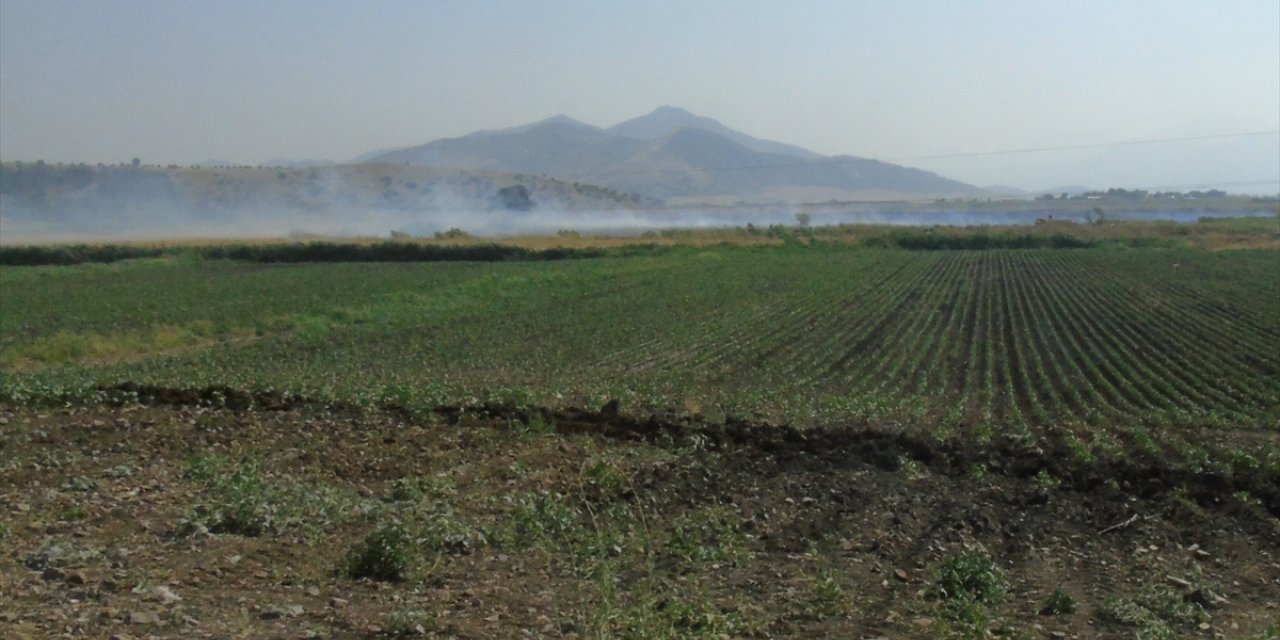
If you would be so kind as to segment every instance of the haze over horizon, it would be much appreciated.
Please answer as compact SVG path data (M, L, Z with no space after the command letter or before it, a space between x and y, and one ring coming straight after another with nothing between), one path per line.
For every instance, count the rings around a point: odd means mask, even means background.
M939 2L658 3L630 6L584 2L496 3L383 1L368 3L282 1L205 3L126 0L109 3L0 0L0 159L25 161L195 163L216 159L248 164L310 159L344 162L373 151L535 122L560 113L603 128L670 104L718 120L733 129L829 155L850 154L918 167L980 186L999 184L1032 190L1068 185L1155 187L1241 185L1237 190L1275 193L1280 185L1280 5L1275 2L985 3L980 6ZM1253 136L1064 150L1068 147L1237 133ZM936 157L1021 149L1051 149L1032 153Z

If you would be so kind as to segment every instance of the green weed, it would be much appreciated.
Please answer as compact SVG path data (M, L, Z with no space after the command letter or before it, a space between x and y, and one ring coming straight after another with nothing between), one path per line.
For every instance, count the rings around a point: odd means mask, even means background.
M381 525L362 540L347 556L343 569L346 576L355 579L366 578L383 581L394 582L401 581L409 570L414 558L411 539L401 523L392 521Z

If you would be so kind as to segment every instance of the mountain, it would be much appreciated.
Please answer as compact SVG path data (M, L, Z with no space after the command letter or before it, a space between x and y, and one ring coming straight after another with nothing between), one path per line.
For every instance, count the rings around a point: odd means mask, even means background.
M663 106L648 114L618 124L608 128L607 132L625 137L646 140L652 140L666 136L685 128L699 129L720 135L754 151L792 156L807 159L822 158L820 154L789 144L759 139L731 129L711 118L698 116L677 107Z
M673 107L663 107L649 114L603 129L561 115L524 126L475 133L373 155L368 162L476 169L521 174L539 174L567 181L595 184L657 198L725 198L762 201L786 201L819 197L826 199L894 196L974 196L983 194L982 189L924 171L852 156L827 157L790 145L758 139L728 128L716 121Z

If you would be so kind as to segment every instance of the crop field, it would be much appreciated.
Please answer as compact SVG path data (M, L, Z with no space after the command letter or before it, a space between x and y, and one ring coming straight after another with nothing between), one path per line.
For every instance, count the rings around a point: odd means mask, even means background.
M248 611L220 632L257 634L306 629L335 636L544 637L981 637L991 633L1013 637L1272 637L1280 606L1280 280L1280 249L1070 243L980 250L911 250L885 242L838 242L812 237L762 244L698 244L497 262L260 262L173 253L106 264L0 267L0 448L7 505L0 531L18 549L5 560L33 575L0 583L0 594L38 609L50 592L29 589L55 580L96 581L94 562L58 565L48 548L76 546L68 531L86 521L144 544L160 535L152 560L171 569L185 548L211 559L244 556L248 592L301 605ZM414 561L386 574L311 550L403 544ZM138 507L120 494L144 480L161 496L148 508L163 533L118 522L111 510ZM177 637L204 624L143 614L144 630ZM991 594L953 575L990 561ZM224 503L252 499L249 521L227 524ZM97 487L93 507L73 504L68 483ZM224 605L215 592L184 582L176 591L199 592L210 612ZM690 610L673 613L664 592L683 593ZM15 488L32 481L50 490L26 499ZM560 603L547 621L525 612L548 607L541 597ZM134 627L126 610L101 628ZM66 628L89 629L66 608ZM176 601L149 603L172 614ZM37 443L78 442L60 450Z

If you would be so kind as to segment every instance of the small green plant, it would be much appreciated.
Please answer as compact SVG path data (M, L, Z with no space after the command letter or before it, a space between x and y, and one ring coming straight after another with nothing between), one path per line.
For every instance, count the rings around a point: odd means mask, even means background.
M627 483L627 476L616 467L608 462L601 460L586 468L584 475L597 486L606 491L614 491L622 489Z
M674 522L667 549L672 554L686 562L699 563L711 563L732 560L747 554L744 538L736 527L737 515L730 510L722 507L712 507L681 516Z
M1046 469L1041 469L1034 478L1034 482L1041 491L1047 493L1051 493L1055 491L1062 485L1062 480L1056 477Z
M415 502L421 500L424 496L423 483L421 479L415 476L406 476L396 480L392 486L389 497L393 502Z
M823 618L838 616L848 613L848 599L844 589L832 571L824 570L820 574L811 587L806 608L807 612L816 617Z
M897 459L897 469L907 480L919 480L925 476L923 465L918 461L904 454Z
M1046 600L1039 612L1042 615L1050 616L1074 613L1077 607L1077 603L1075 599L1071 594L1060 589L1055 589Z
M979 551L973 551L947 558L941 567L938 580L938 590L945 600L966 600L984 603L992 603L998 601L1004 591L1004 578L1003 573L989 556Z
M392 521L380 526L366 537L349 553L344 566L344 574L353 579L367 578L380 581L397 582L403 579L413 559L410 536L400 523Z
M1259 635L1255 636L1255 640L1280 640L1280 621L1272 624L1262 631Z
M542 436L553 435L556 431L556 427L553 421L549 420L540 413L533 413L523 425L523 429L526 434L537 436Z
M437 625L435 616L425 611L413 609L403 608L392 612L387 621L386 633L393 638L417 637L424 636Z
M256 463L248 461L236 465L230 470L225 469L228 463L223 459L211 457L198 459L189 466L188 477L206 482L201 501L191 511L180 526L180 531L187 534L202 532L257 536L274 529L277 521L279 507L277 491L266 482L260 474Z
M1116 623L1136 628L1135 636L1141 638L1163 639L1181 637L1180 630L1190 630L1197 624L1208 620L1209 616L1199 604L1185 600L1181 594L1167 588L1155 588L1131 597L1112 597L1105 602L1099 612L1101 617Z
M506 499L511 510L506 519L492 531L489 537L502 546L516 549L525 548L552 541L564 541L577 533L579 528L579 511L561 494L544 491L536 491Z
M96 483L92 480L83 476L75 476L66 482L64 486L68 491L83 492L87 493L96 491L97 487Z

